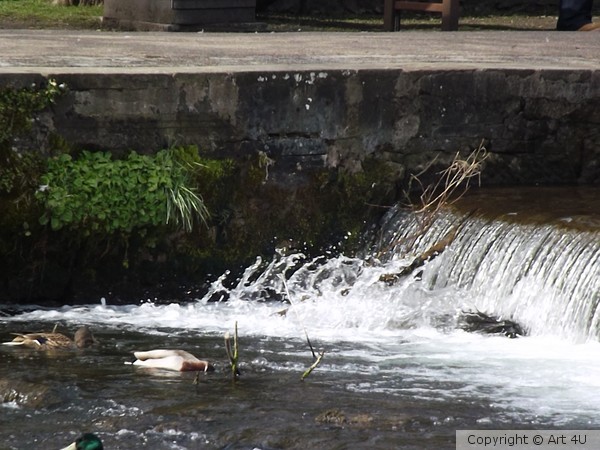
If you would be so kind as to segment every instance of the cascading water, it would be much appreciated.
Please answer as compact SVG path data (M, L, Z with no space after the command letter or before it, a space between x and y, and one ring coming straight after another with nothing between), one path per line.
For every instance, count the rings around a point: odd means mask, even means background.
M600 334L598 305L600 301L600 230L591 231L565 226L530 224L493 220L477 217L465 221L458 215L451 213L440 213L434 222L424 228L414 216L408 216L399 209L390 213L382 231L382 236L375 251L382 254L387 261L408 253L421 254L458 228L456 236L442 254L423 268L420 283L424 289L435 291L451 288L460 291L460 295L454 303L457 308L475 309L515 319L522 323L532 335L554 335L575 341L598 340Z
M267 448L452 448L455 429L528 427L597 428L600 424L600 311L600 229L592 216L560 214L550 219L523 220L508 210L494 216L444 209L424 226L417 216L393 207L362 254L355 257L325 254L311 260L302 254L279 253L270 261L258 260L236 281L226 272L203 298L187 304L144 301L137 305L113 305L90 298L90 305L52 309L26 306L20 314L0 317L2 337L22 328L60 323L70 328L80 324L92 325L103 344L99 354L92 354L107 372L79 391L68 390L67 416L94 428L113 449L128 448L134 438L143 437L149 448L240 448L232 444ZM134 350L168 346L181 347L222 364L216 375L208 375L197 405L191 406L183 378L175 395L172 377L168 389L158 387L149 394L140 384L141 370L124 364ZM519 323L528 335L518 338L466 332L457 325L463 311L477 311ZM241 337L242 383L234 390L213 378L225 373L223 335L237 323ZM0 347L0 382L19 367L31 377L27 360L37 365L35 355L23 359L16 349ZM8 442L7 448L24 448L3 424L29 417L27 408L16 405L0 414L0 442ZM326 356L302 387L298 377L313 362L306 337ZM34 415L40 428L55 426L51 409ZM178 424L176 429L155 426L166 417ZM345 414L344 433L335 432L341 414ZM198 413L210 416L198 430ZM94 410L84 406L91 396L97 399ZM148 379L166 382L156 374L144 375ZM79 363L81 373L88 373L85 364ZM118 417L117 427L107 419ZM285 426L273 418L285 418Z

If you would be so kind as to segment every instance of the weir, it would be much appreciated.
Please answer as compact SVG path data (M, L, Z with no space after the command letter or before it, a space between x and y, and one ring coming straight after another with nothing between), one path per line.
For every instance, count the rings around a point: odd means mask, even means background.
M561 188L546 191L554 206L543 215L535 208L521 202L511 204L510 198L517 190L490 190L475 195L479 202L495 204L494 214L469 210L474 198L468 196L451 207L445 207L427 220L402 206L391 208L369 239L365 250L355 258L322 255L308 261L302 254L276 254L272 261L257 260L231 288L225 287L227 275L216 281L204 301L259 302L288 300L282 278L288 278L292 307L314 326L316 331L336 329L341 333L393 333L425 325L446 332L456 329L461 313L477 311L520 324L529 336L558 338L575 343L600 341L600 229L595 201L587 201L597 190L587 190L578 202L575 195L560 196ZM441 243L448 243L422 264L414 265L414 261ZM518 189L518 195L533 198L534 190Z
M419 255L440 241L459 224L458 232L450 245L421 269L420 278L423 289L438 291L451 287L456 290L456 307L468 310L476 310L514 320L523 325L530 334L559 336L575 341L598 340L600 333L598 308L600 301L600 228L592 225L584 228L572 225L574 217L566 216L547 224L520 222L509 216L501 220L475 215L466 219L463 212L447 211L436 216L434 221L424 227L415 217L393 209L388 215L381 231L382 237L374 250L386 261Z

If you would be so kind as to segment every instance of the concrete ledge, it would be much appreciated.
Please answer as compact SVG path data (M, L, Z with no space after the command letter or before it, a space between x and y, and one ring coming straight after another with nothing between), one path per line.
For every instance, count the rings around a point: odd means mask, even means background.
M463 69L578 70L600 70L600 41L595 33L543 31L516 31L448 33L411 31L391 33L367 33L347 32L325 33L309 32L241 34L221 33L184 34L56 31L50 30L0 30L0 70L13 72L28 68L39 71L60 69L66 71L87 67L101 72L105 69L118 69L123 72L138 68L150 73L156 70L233 71L287 70L360 69L430 70L434 71Z

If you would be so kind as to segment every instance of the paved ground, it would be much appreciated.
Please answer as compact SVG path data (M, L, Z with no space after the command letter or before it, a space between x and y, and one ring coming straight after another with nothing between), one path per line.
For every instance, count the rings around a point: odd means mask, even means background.
M435 32L427 31L406 31L395 33L317 32L264 33L139 33L38 30L0 30L0 73L31 72L51 73L100 71L105 72L242 71L298 70L388 68L412 70L437 68L441 70L463 68L567 69L600 70L600 32L582 33L557 32L552 30L530 31Z

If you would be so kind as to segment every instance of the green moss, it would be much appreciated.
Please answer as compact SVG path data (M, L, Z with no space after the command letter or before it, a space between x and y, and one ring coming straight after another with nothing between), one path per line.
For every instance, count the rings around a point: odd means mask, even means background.
M29 130L32 122L34 113L41 111L54 103L58 95L65 90L66 86L58 84L55 80L49 80L45 86L37 86L33 85L29 87L19 89L7 88L0 90L0 145L3 149L7 149L11 141L18 135Z
M38 180L44 169L44 159L37 153L20 153L13 149L13 143L16 138L30 130L36 114L54 103L56 99L65 89L65 85L59 85L55 80L51 80L44 86L31 86L19 89L7 88L0 90L0 197L17 199L17 205L22 201L28 203L30 199L26 198L31 192L31 188Z
M345 249L350 251L355 248L367 222L386 211L379 203L388 199L391 203L395 194L395 187L384 180L392 180L387 164L377 160L365 161L362 172L352 173L324 168L310 173L307 180L294 188L266 180L264 165L258 154L255 159L248 159L243 167L239 167L235 178L236 184L229 198L227 219L220 230L224 238L220 245L216 242L210 248L211 257L218 257L229 262L253 260L257 255L271 256L279 241L294 242L297 247L310 252L320 252L334 244L343 244Z

